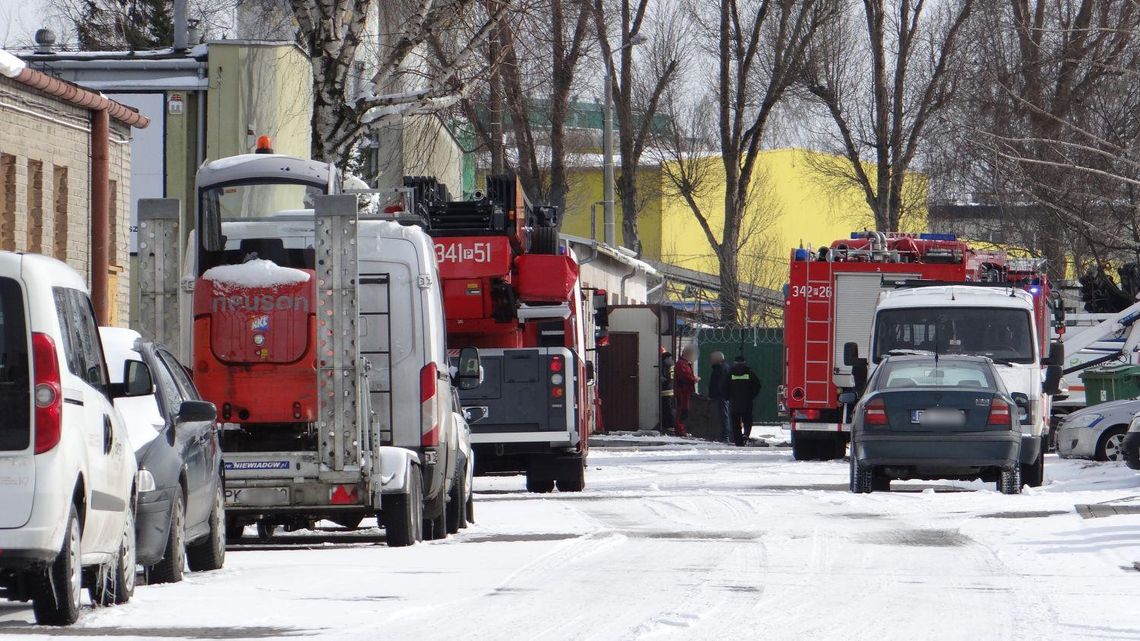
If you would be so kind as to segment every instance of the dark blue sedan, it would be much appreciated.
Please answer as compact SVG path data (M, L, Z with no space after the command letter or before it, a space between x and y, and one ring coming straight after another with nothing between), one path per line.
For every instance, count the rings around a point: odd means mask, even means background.
M861 399L854 405L850 463L850 488L852 492L889 491L891 480L925 479L982 480L995 483L1001 493L1014 494L1021 492L1019 408L1027 405L1028 399L1016 399L1008 393L991 361L983 356L888 355L876 368ZM854 393L840 395L844 402L855 402Z

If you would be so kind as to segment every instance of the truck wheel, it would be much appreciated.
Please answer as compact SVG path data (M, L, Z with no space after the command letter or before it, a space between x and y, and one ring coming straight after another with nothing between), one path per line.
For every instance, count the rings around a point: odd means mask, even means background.
M475 524L474 509L474 496L472 491L471 496L467 498L466 503L466 516L468 524Z
M460 468L453 483L453 488L448 500L446 511L446 530L448 534L456 534L466 523L466 490L465 486L466 476Z
M246 523L238 520L236 517L230 517L226 516L225 533L225 537L228 542L238 542L243 538L246 525Z
M585 467L584 463L580 457L576 457L563 462L563 473L557 480L557 487L560 492L582 492L585 486Z
M113 561L108 564L96 569L89 590L89 595L95 606L107 606L126 603L133 595L136 576L136 540L133 500L126 512L126 521L119 549Z
M168 538L163 557L160 561L149 568L148 577L148 583L159 584L180 582L182 580L185 557L185 500L180 490L172 506Z
M871 486L873 491L880 492L889 492L891 487L891 479L881 472L879 471L874 471L871 476Z
M802 438L798 438L794 432L792 438L792 454L794 460L799 461L812 460L815 456L814 442Z
M1043 484L1044 478L1044 453L1045 435L1042 438L1042 449L1034 463L1021 465L1021 476L1022 482L1030 487L1039 487Z
M67 521L63 546L55 561L45 568L35 573L31 582L31 592L35 621L41 625L71 625L78 620L81 596L81 565L80 558L81 536L78 517L74 506L72 506Z
M260 542L270 542L274 537L278 527L276 524L272 524L263 520L257 522L257 535Z
M545 475L540 475L537 471L532 469L527 471L526 480L526 488L529 493L549 493L553 491L555 485L555 481Z
M209 520L210 527L208 536L199 542L191 544L187 547L187 559L190 570L195 572L217 570L222 568L224 564L226 548L224 492L219 482L216 492L215 500Z
M382 498L383 521L385 525L386 542L389 547L402 547L414 545L417 541L422 539L421 529L423 520L422 515L423 504L422 495L422 475L418 466L413 466L409 482L409 490L406 494L386 495Z
M1009 495L1016 494L1020 494L1022 488L1021 469L1021 465L1014 465L1012 468L1001 471L997 484L997 488L1000 493Z
M447 495L441 491L436 498L426 503L423 510L423 540L441 540L447 537L446 521L446 501Z

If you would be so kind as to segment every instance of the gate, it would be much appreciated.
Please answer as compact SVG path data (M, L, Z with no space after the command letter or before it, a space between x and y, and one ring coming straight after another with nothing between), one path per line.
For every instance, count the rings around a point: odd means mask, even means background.
M743 354L749 366L754 370L763 386L753 405L753 420L758 423L776 423L784 421L777 409L776 395L777 387L783 383L784 365L783 328L696 328L692 333L700 350L698 362L698 373L702 379L697 386L700 394L707 394L709 374L711 370L710 353L720 351L725 355L726 363L730 367L736 355Z

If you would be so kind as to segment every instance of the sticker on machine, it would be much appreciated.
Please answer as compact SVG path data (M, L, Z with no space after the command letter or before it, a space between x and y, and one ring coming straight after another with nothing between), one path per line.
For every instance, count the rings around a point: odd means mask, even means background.
M259 315L251 319L251 331L267 331L269 328L269 315Z
M290 468L290 461L226 461L224 464L225 469L231 471L275 470L284 470Z

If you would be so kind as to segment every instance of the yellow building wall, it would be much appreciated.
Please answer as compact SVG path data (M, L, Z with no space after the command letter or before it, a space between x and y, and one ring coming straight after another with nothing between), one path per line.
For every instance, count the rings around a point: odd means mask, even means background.
M815 248L849 236L852 231L873 227L873 217L860 189L833 177L848 166L846 158L799 149L780 149L761 152L754 181L755 196L743 226L754 233L741 261L742 279L764 287L778 288L786 281L790 249L803 245ZM683 198L677 196L659 167L645 167L641 170L639 198L644 204L638 221L644 257L711 274L719 274L717 260L703 230ZM602 198L601 167L574 169L571 175L563 232L590 237L590 204ZM698 202L718 240L723 226L724 173L720 157L707 158L705 185ZM921 231L926 229L925 203L903 224L905 231ZM909 189L925 194L926 178L913 173ZM620 199L615 206L618 240L623 241ZM596 238L602 239L602 207L597 207Z
M254 151L257 138L262 135L271 136L275 153L309 158L311 150L312 64L299 48L291 44L266 44L211 42L208 50L210 89L207 95L206 161Z

